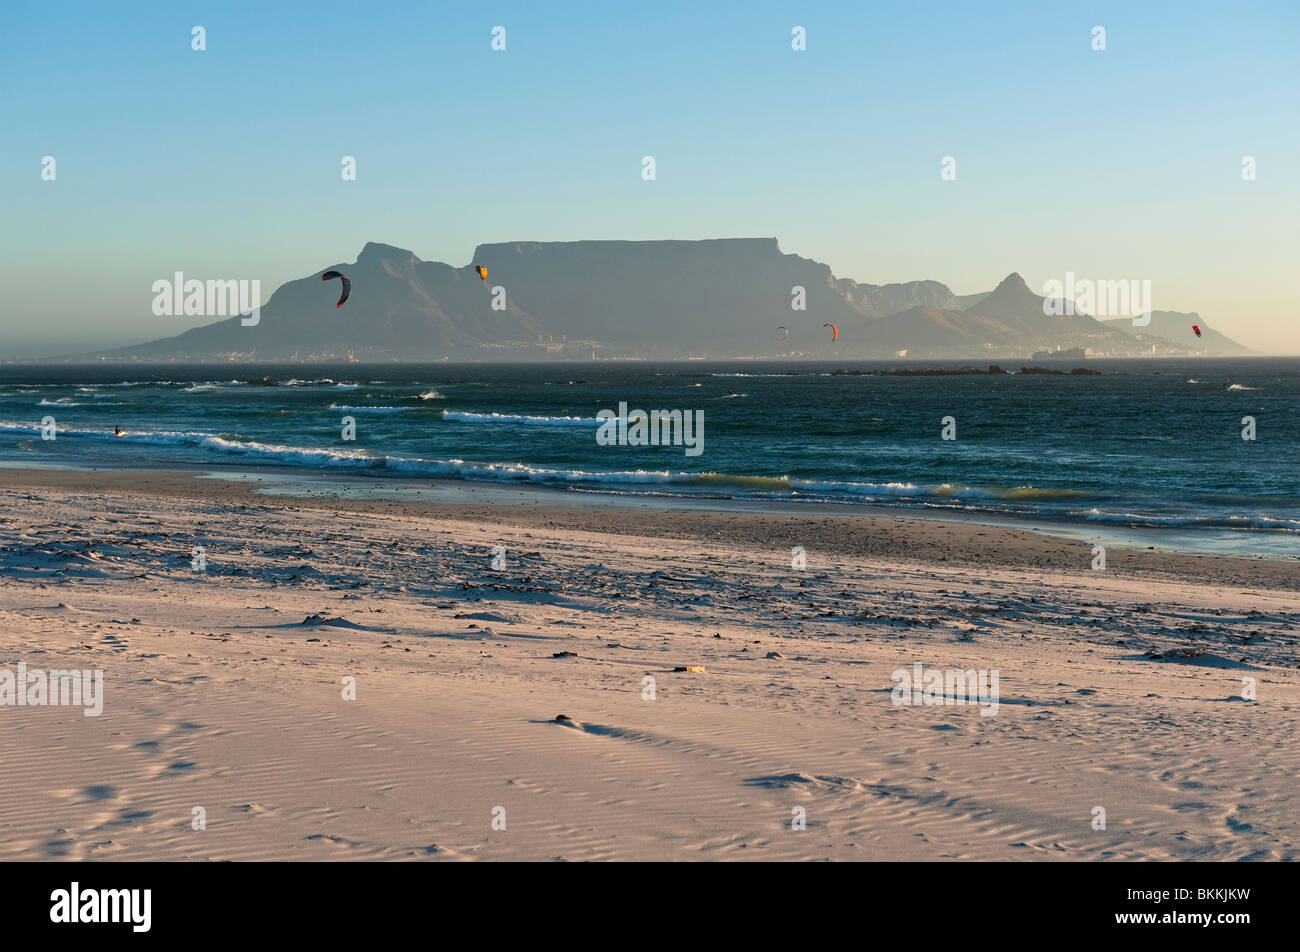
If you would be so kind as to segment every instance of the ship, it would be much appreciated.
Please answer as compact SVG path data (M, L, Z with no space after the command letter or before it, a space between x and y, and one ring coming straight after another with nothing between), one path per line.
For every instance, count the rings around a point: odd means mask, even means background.
M1047 359L1069 359L1084 358L1091 355L1090 349L1084 348L1074 348L1062 350L1058 345L1057 350L1053 351L1044 350L1036 352L1032 355L1032 359L1038 360Z

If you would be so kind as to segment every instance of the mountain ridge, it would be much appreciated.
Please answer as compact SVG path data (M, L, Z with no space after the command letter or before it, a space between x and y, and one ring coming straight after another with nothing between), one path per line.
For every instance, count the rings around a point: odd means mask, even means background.
M462 267L420 259L412 250L368 240L354 263L339 262L279 286L262 306L257 326L245 326L234 316L169 337L98 354L105 359L319 359L349 355L370 360L506 359L544 356L674 358L693 356L851 358L892 356L902 350L915 357L1017 357L1042 349L1082 347L1120 356L1187 352L1189 345L1082 315L1052 316L1016 271L987 293L957 297L942 281L926 280L876 285L836 276L827 264L782 251L776 237L691 240L584 240L565 242L511 241L478 244L470 263ZM351 278L352 294L345 307L335 309L336 287L323 287L322 273L336 269ZM1220 349L1249 352L1220 334L1212 342ZM823 324L834 324L840 332L835 342ZM1173 320L1160 322L1166 333L1178 330ZM481 280L474 266L487 268L487 280Z

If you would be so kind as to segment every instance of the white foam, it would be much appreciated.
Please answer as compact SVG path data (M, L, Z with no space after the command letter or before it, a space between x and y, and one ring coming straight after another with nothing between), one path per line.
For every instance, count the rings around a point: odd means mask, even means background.
M328 409L351 412L361 412L386 413L410 411L419 409L415 407L370 406L351 406L335 404L331 404Z
M493 413L479 413L444 410L440 412L443 419L456 422L473 423L508 424L543 426L596 426L600 422L595 418L590 418L567 416L535 416Z

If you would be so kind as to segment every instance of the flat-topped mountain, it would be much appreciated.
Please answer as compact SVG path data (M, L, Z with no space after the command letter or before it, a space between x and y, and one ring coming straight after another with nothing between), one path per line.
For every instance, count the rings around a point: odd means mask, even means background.
M106 353L109 358L205 360L231 356L270 360L355 356L359 360L393 360L629 357L670 359L684 357L887 357L905 349L913 357L1018 357L1042 349L1087 347L1100 354L1128 355L1188 352L1191 346L1079 316L1051 316L1017 273L1007 277L990 293L958 297L945 285L933 280L877 285L836 277L825 264L782 251L774 237L691 241L506 242L480 245L465 267L423 261L410 251L381 243L367 242L355 262L330 263L311 275L281 285L263 305L257 326L243 326L236 316L171 337ZM337 309L338 282L320 280L329 269L343 272L353 283L349 302ZM840 338L832 342L827 323L838 326ZM1216 337L1215 346L1244 348ZM474 266L487 267L487 281L481 280Z

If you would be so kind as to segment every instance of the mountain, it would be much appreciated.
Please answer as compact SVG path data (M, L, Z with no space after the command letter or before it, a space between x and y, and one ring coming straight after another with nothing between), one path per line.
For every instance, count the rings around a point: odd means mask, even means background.
M965 313L991 319L1010 331L1033 339L1025 342L1040 343L1042 338L1071 337L1081 334L1106 333L1095 319L1084 315L1054 316L1045 313L1044 298L1032 291L1018 273L1012 273L1002 280L990 294L966 308Z
M258 359L287 359L295 356L365 354L375 358L428 357L475 348L483 339L534 338L544 330L513 304L503 311L493 311L488 304L489 293L471 267L457 269L441 263L423 262L409 251L370 241L353 264L335 263L308 277L283 284L262 307L258 325L245 327L237 316L147 344L107 353L144 359L209 359L231 353L254 353ZM340 284L321 281L323 271L340 270L352 280L353 292L345 307L335 308Z
M553 243L525 242L479 245L473 260L488 267L490 284L500 275L512 301L547 327L548 334L610 343L644 357L770 353L781 338L776 328L787 326L791 335L784 348L829 355L835 352L823 323L836 324L844 338L861 334L875 318L915 305L947 306L955 301L949 288L935 281L924 281L878 286L835 277L827 265L781 251L775 238L688 241L588 241ZM802 289L804 310L794 310L796 288Z
M1161 339L1139 336L1084 316L1056 317L1043 314L1043 301L1014 273L987 294L958 296L937 280L875 285L835 277L828 265L781 251L775 237L694 241L506 242L479 245L465 267L422 261L410 251L371 241L353 263L334 263L311 275L282 285L261 308L259 324L245 327L236 316L168 338L103 353L110 359L162 360L355 358L365 360L487 359L625 357L885 357L906 349L910 356L1027 356L1036 349L1091 347L1097 354L1148 354L1153 339L1160 353L1188 351ZM348 303L336 309L339 282L320 279L330 269L349 276L353 288ZM827 323L838 326L839 340L832 342ZM486 282L476 274L474 265L488 268Z
M917 307L880 319L870 332L885 352L906 350L911 357L926 357L938 355L976 356L1013 353L1025 350L1016 344L1016 336L997 319L970 315L956 308L929 308Z
M1259 353L1238 343L1210 328L1196 312L1151 311L1151 324L1144 327L1134 327L1130 318L1105 320L1101 322L1133 336L1139 336L1145 339L1156 338L1193 350L1206 350L1216 356L1249 356ZM1202 332L1202 337L1197 338L1192 328L1196 324Z
M1195 315L1177 315L1170 312L1154 312L1150 328L1134 328L1130 319L1099 321L1087 315L1046 315L1043 297L1034 293L1017 273L1010 274L992 292L956 298L957 307L935 308L917 307L880 319L870 331L885 351L908 350L908 357L977 356L1029 356L1036 351L1079 348L1104 356L1147 356L1153 353L1163 356L1182 356L1203 351L1218 356L1250 352L1222 335L1207 333L1200 343L1191 337L1190 324L1196 321Z
M955 297L947 286L935 281L919 281L882 285L859 284L849 279L839 279L836 283L837 287L861 314L871 317L883 317L913 308L952 309L960 308L959 299Z
M781 252L775 238L692 241L631 241L525 242L479 245L473 260L488 267L490 285L500 281L512 301L542 323L551 335L605 342L643 356L733 353L750 345L756 333L776 340L778 324L790 327L793 336L804 333L802 314L792 310L792 288L805 288L807 312L830 322L855 327L869 316L853 304L853 288L841 288L827 265ZM809 342L822 336L807 334Z
M965 310L982 300L993 292L990 291L957 296L958 305L960 309Z
M1033 351L1063 348L1089 348L1095 353L1107 354L1137 352L1137 343L1117 330L1105 326L1088 316L1053 316L1044 313L1044 298L1032 292L1018 273L1011 273L995 289L961 310L955 298L953 307L943 309L917 308L882 319L874 331L885 346L908 350L910 356L1003 356L1027 356Z

